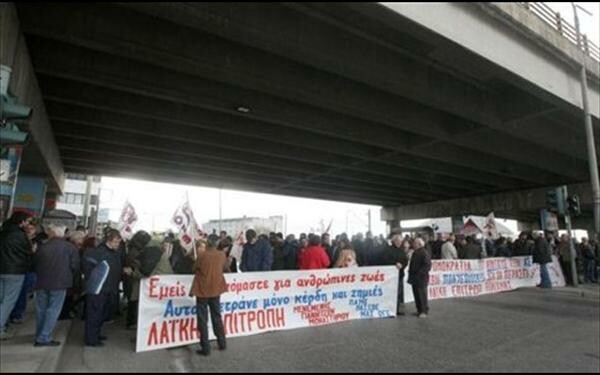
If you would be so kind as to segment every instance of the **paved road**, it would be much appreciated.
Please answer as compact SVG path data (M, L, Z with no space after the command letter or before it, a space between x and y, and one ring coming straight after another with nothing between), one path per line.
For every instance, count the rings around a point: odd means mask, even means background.
M196 345L180 348L134 354L133 332L125 331L123 322L118 322L108 327L108 346L103 348L83 348L83 323L78 321L74 323L59 365L58 371L87 372L192 372L224 371L231 372L299 372L364 372L386 371L505 372L600 372L600 300L580 297L573 293L567 293L556 290L547 291L534 288L473 298L440 300L431 302L431 313L428 319L422 320L412 316L389 319L354 321L316 328L308 328L229 339L227 352L214 351L209 358L195 355ZM413 311L412 303L406 310Z

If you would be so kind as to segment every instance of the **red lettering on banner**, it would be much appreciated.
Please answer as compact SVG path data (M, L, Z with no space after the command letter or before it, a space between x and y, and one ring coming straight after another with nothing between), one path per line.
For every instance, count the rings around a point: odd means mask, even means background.
M151 325L149 334L147 342L147 346L157 345L157 335L158 337L157 331L156 322L152 322L152 325Z
M308 321L310 326L316 326L335 322L344 321L349 319L349 312L340 313L336 313L336 309L331 306L331 302L315 305L309 305L295 306L293 310L295 313L300 314L301 318Z
M157 277L151 277L149 282L150 286L150 290L149 294L150 298L158 298L158 295L154 293L156 292L155 289L159 280L159 278Z
M256 312L252 311L250 311L247 313L248 329L250 331L252 331L252 324L256 319Z
M494 281L486 282L485 284L485 288L486 292L497 292L509 290L512 290L512 288L510 280L506 280L508 281Z
M179 342L183 343L198 339L199 337L199 333L197 329L196 318L186 318L182 319L178 319L169 321L164 321L160 323L160 338L158 333L159 329L157 322L153 322L150 328L147 343L148 346L162 345L172 343Z
M266 330L285 326L285 315L284 308L277 308L275 309L271 309L243 312L236 312L225 314L223 316L223 322L226 335L249 332Z
M188 331L189 319L185 319L180 323L179 328L179 336L181 341L187 341L188 339Z
M186 297L185 286L181 285L181 284L178 280L175 286L159 286L158 283L161 279L158 277L151 277L149 283L149 298L156 298L160 301L166 298L182 297Z
M447 295L447 288L444 286L437 286L432 287L429 287L428 290L429 296L431 299L440 298L445 298Z
M451 289L453 296L477 296L481 294L482 290L482 285L478 284L473 284L475 285L455 285L451 287Z
M166 323L168 322L163 322L162 324L159 343L161 346L162 344L169 343L169 337L167 324Z
M441 280L439 275L431 274L429 276L429 285L439 285L441 284Z
M447 261L441 260L437 260L432 262L431 272L447 272L456 271L467 272L472 271L472 266L471 261L463 261L455 260Z

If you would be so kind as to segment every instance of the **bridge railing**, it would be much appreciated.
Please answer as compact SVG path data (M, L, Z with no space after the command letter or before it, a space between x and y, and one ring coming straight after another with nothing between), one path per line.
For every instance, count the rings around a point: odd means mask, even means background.
M558 31L561 35L577 46L587 55L600 62L600 48L592 42L588 40L586 34L581 34L581 40L578 44L576 28L565 20L560 14L561 13L555 11L543 2L519 2L518 4L527 9Z

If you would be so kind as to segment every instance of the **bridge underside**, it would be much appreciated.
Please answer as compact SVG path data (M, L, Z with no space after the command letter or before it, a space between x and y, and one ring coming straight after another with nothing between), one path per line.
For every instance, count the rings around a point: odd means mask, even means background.
M121 176L391 206L428 202L585 181L589 179L584 128L579 110L532 88L516 76L377 4L199 4L19 4L15 5L66 172ZM594 117L594 129L598 137L600 125Z

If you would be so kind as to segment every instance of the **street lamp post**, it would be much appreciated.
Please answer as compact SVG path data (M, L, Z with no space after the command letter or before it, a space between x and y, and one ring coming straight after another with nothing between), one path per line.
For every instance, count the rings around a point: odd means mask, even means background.
M591 16L592 14L585 9L571 2L573 9L575 23L577 43L581 56L581 66L580 71L581 79L582 101L584 117L584 121L587 141L588 161L590 171L590 175L592 187L592 195L594 215L594 234L597 240L600 236L600 185L596 155L594 137L588 100L587 91L588 91L587 84L586 59L581 47L581 38L579 21L577 13L577 7Z

